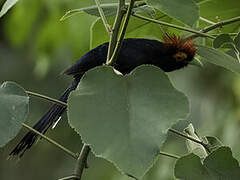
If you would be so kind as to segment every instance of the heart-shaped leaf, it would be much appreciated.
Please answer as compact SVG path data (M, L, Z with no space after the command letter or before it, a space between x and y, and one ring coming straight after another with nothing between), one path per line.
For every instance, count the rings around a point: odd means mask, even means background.
M126 174L130 174L140 179L153 164L157 157L161 147L165 140L167 131L177 120L186 118L189 111L189 106L187 97L182 93L178 91L173 87L166 74L158 68L154 66L145 65L137 68L129 75L123 76L115 73L112 67L102 66L104 67L98 67L88 71L83 77L79 84L77 90L72 93L68 101L68 116L70 125L80 134L84 142L90 145L92 150L98 157L102 157L112 162Z
M16 136L20 130L22 126L22 124L25 120L28 113L29 98L23 88L13 82L4 82L0 87L0 140L0 147L4 146L6 144Z
M204 159L203 164L201 162L200 158L194 154L191 154L184 156L177 160L174 171L175 177L180 179L187 180L193 179L196 180L221 180L239 180L240 178L240 169L239 164L235 158L233 158L231 150L229 147L221 147L214 151Z

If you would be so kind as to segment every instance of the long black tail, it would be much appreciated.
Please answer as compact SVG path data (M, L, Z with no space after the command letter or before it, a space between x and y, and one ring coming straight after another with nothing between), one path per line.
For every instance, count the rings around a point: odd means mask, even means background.
M64 111L65 111L66 107L56 104L55 104L51 106L51 107L48 111L33 127L36 130L44 134L48 129L51 126L58 121ZM30 148L34 143L37 140L38 136L37 134L31 131L27 133L19 143L12 151L9 155L12 156L17 156L22 157L25 151ZM78 84L80 79L79 78L75 78L73 82L69 88L65 91L59 99L60 101L67 102L68 97L71 91L75 90Z

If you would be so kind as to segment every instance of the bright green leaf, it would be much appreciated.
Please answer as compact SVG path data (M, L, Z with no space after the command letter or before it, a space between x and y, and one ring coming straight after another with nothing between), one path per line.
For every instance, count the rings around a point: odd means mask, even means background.
M156 8L173 18L178 20L190 26L193 26L195 22L196 23L199 18L199 9L197 5L191 0L180 0L182 1L176 0L167 1L165 0L147 0L148 4L155 8Z
M106 159L113 163L126 174L130 174L136 177L142 177L153 164L158 156L158 154L166 138L167 129L171 127L177 120L186 118L189 111L189 106L187 98L184 94L178 91L173 87L166 74L157 67L148 65L137 67L130 75L123 76L115 73L111 67L104 66L95 68L87 72L82 78L76 91L71 94L68 103L68 116L70 125L79 133L86 144L90 144L92 151L98 156Z
M231 71L235 72L240 73L240 64L237 59L235 59L229 55L217 49L212 48L204 46L202 46L198 45L197 50L197 54L202 58L207 61L216 65L221 66Z
M0 12L0 17L1 17L12 7L19 1L17 0L7 0L4 4Z
M204 159L203 164L201 162L200 158L194 154L191 154L184 156L177 160L174 171L175 177L180 179L187 180L193 180L191 179L198 180L220 180L218 179L225 180L239 180L240 178L240 169L239 164L235 158L233 158L232 153L230 148L226 147L221 147L214 151Z
M0 87L0 147L2 147L6 144L16 136L20 130L22 126L22 124L25 120L28 113L29 98L23 88L13 82L4 82Z

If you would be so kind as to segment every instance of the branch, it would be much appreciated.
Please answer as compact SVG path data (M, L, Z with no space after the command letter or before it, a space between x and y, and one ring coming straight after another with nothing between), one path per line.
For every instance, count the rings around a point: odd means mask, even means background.
M34 92L28 91L25 92L29 95L38 97L49 101L63 106L67 106L67 103L61 101L47 96L39 94Z
M81 180L82 175L83 171L86 166L87 160L88 155L90 151L90 147L88 145L84 144L82 148L81 152L77 160L77 161L74 174L75 177L74 180Z
M98 0L95 0L95 2L97 6L99 13L104 25L106 30L108 33L109 34L111 34L112 31L109 24L108 23L103 11L103 9L102 9Z
M180 136L190 140L201 145L210 153L211 152L205 143L194 138L187 135L183 133L173 129L169 129L168 131L169 131Z
M113 25L112 32L110 36L108 52L107 57L106 63L107 65L109 61L112 56L112 55L117 43L117 40L121 24L123 18L126 11L125 10L125 0L119 0L119 6L118 4L117 14Z
M54 145L60 149L64 152L71 156L75 159L79 158L78 157L77 154L74 153L68 149L61 145L55 141L49 138L36 130L24 123L22 123L23 126L33 132L37 134L44 139L50 143Z
M217 24L216 23L202 17L199 17L199 19L205 22L213 25L213 24Z
M200 29L200 32L205 33L213 30L217 28L221 27L225 25L231 24L237 22L239 22L240 20L240 16L233 18L217 23L213 25L207 26L207 27L202 29L201 31ZM187 37L189 38L193 38L191 39L196 38L200 36L196 34L191 36Z
M133 16L143 20L158 24L170 27L181 30L193 33L199 36L207 37L213 39L214 39L214 36L212 36L203 32L200 32L193 29L181 26L180 26L173 24L168 23L161 21L160 21L146 17L141 15L133 14Z
M123 24L123 27L121 31L119 40L118 40L115 48L111 58L107 64L108 65L116 64L115 63L116 61L120 51L122 45L124 40L124 36L126 31L129 20L132 13L132 8L133 10L135 0L131 0L129 5L128 8L125 20Z
M178 159L181 157L179 156L165 152L160 151L159 154L165 156L173 158Z

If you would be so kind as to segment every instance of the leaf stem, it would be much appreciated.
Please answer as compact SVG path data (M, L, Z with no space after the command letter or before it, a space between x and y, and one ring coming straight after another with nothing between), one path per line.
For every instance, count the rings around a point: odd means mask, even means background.
M55 141L39 132L31 127L24 123L22 123L23 126L33 132L37 134L41 137L47 141L60 149L64 152L69 155L75 159L79 158L78 157L77 154L74 153L68 149L61 145Z
M123 25L120 35L119 40L118 40L113 53L111 58L107 64L108 65L110 65L115 64L120 51L122 45L124 40L124 36L126 31L129 20L132 13L132 8L133 10L135 0L130 0L130 3L128 7L126 17L124 22Z
M161 151L160 150L159 154L165 156L173 158L178 159L181 157L179 156L165 152Z
M205 143L190 136L186 135L186 134L173 129L169 129L168 131L169 131L180 136L190 140L196 143L200 144L209 152L211 152Z
M112 31L109 24L108 23L103 11L103 10L100 5L99 0L95 0L96 5L98 9L99 13L104 25L106 30L108 33L109 34L111 34Z
M75 176L74 180L81 180L82 175L83 171L86 166L87 160L88 155L90 151L90 147L88 145L84 144L81 150L81 152L77 160L76 166L75 167L74 176Z
M37 93L29 91L27 91L25 92L29 95L38 97L49 101L60 105L67 106L67 103L61 101L47 96Z
M181 30L193 33L199 36L207 37L213 39L216 37L210 35L203 32L200 32L193 29L181 26L175 25L176 24L172 24L165 22L161 21L146 17L141 15L135 14L133 14L133 16L138 18L144 20L154 23L167 26L170 27Z
M112 56L114 50L116 46L119 32L122 21L123 18L125 13L126 13L125 6L125 0L119 0L119 3L118 7L117 12L113 26L111 35L110 36L108 52L107 57L106 64L108 64Z

